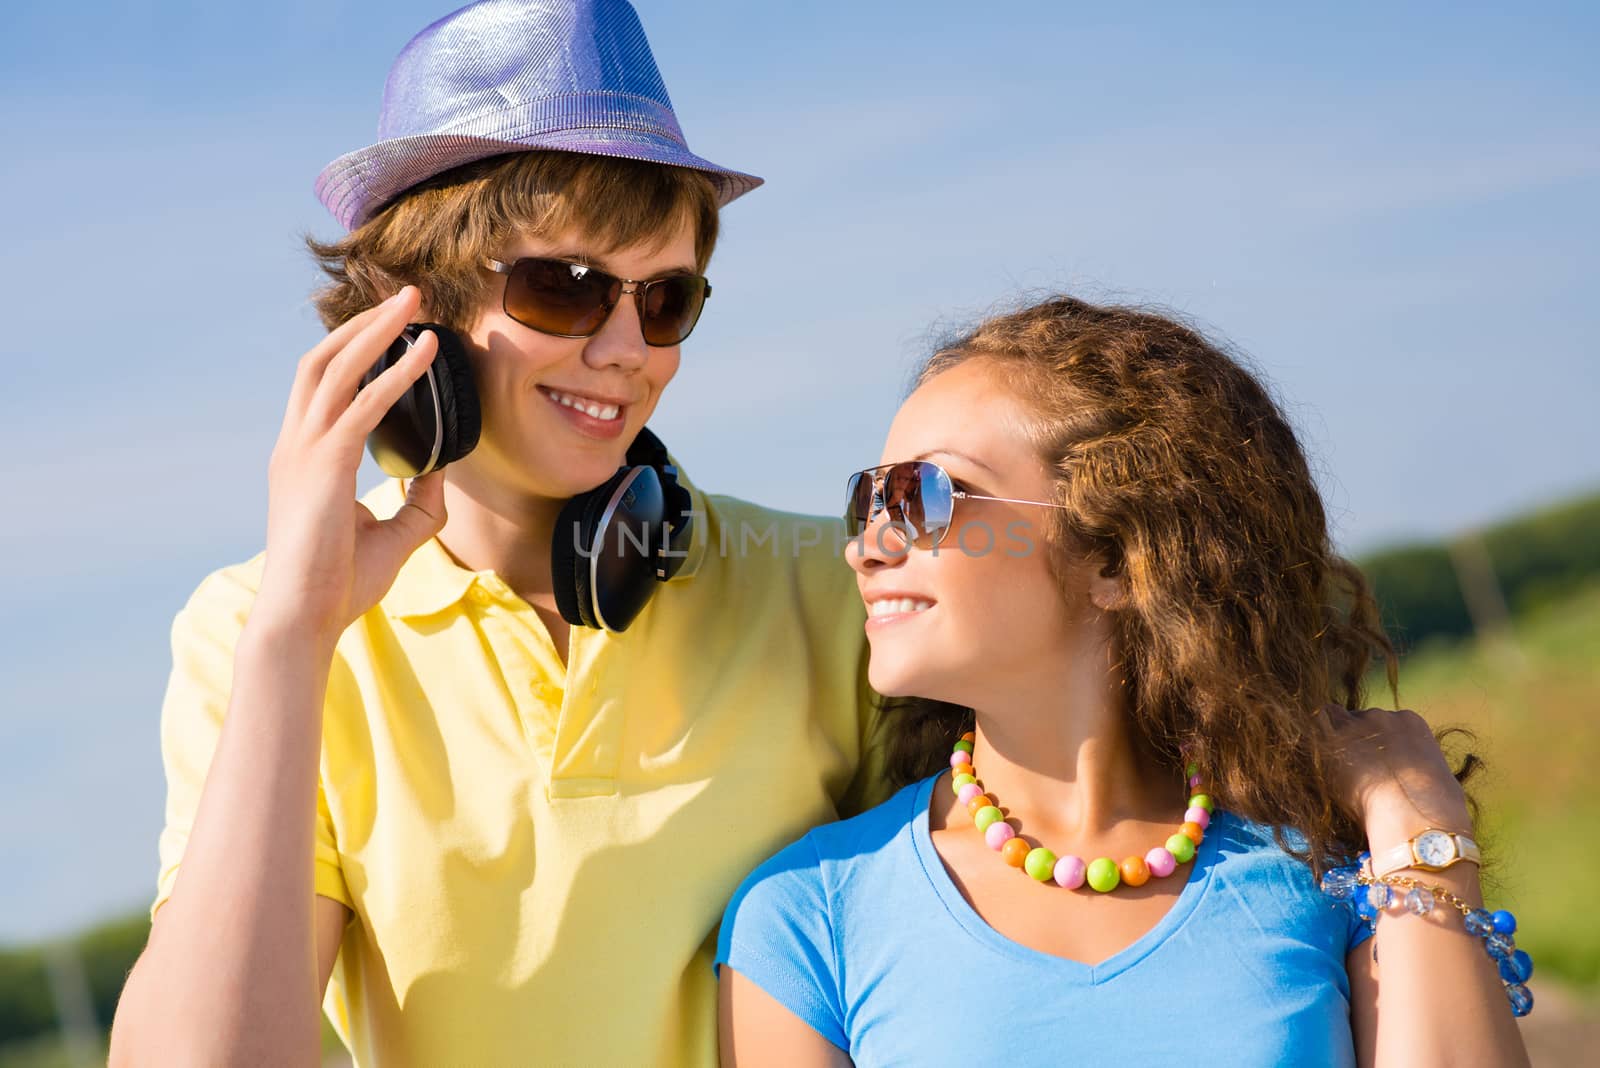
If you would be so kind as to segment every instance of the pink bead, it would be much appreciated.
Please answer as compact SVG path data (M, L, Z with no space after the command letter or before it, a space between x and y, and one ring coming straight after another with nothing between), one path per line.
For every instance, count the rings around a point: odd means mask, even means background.
M960 803L964 806L974 797L983 792L983 788L978 783L967 783L961 787L957 795Z
M997 851L1001 849L1006 842L1015 836L1015 832L1011 826L1002 819L991 824L985 831L985 839L990 848Z
M1164 847L1155 847L1148 851L1144 858L1152 876L1162 878L1169 876L1176 870L1177 864L1176 859L1172 853Z
M1193 806L1186 810L1184 817L1184 822L1193 822L1199 825L1202 830L1208 829L1210 821L1210 813L1201 806Z
M1071 855L1059 857L1053 869L1053 878L1056 884L1066 889L1075 889L1083 885L1085 880L1087 867L1085 862L1079 857Z
M1199 787L1201 785L1202 779L1200 775L1196 774L1196 775L1189 777L1188 784L1191 789Z
M954 751L950 759L950 764L952 768L971 764L971 755L963 750Z

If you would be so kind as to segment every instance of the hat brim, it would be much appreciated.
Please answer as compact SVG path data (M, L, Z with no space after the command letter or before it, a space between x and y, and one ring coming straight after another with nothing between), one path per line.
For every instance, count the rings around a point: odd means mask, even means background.
M638 160L702 171L714 182L720 207L764 183L764 179L716 165L688 151L681 143L646 131L612 127L566 129L525 141L510 141L465 135L432 134L390 139L341 156L325 167L315 182L315 195L345 228L352 231L369 220L382 207L410 187L454 167L500 154L542 150L565 151Z

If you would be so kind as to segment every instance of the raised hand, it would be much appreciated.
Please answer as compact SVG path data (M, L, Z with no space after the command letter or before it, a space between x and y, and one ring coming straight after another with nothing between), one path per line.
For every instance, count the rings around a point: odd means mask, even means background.
M408 555L444 526L443 475L436 471L411 482L404 505L394 517L379 522L356 498L356 478L366 438L390 407L420 378L437 353L437 339L427 331L403 358L358 393L359 382L419 309L420 294L408 285L386 301L341 325L301 358L269 466L269 511L265 574L251 619L300 628L331 641L386 593Z
M1413 711L1370 708L1353 712L1331 704L1325 710L1341 758L1336 786L1354 811L1362 814L1370 843L1377 849L1402 841L1428 826L1459 832L1471 831L1472 822L1465 795L1427 722Z

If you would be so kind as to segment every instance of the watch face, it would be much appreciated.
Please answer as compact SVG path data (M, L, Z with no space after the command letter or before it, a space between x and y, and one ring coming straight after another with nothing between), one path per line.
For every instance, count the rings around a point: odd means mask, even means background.
M1425 832L1416 839L1414 848L1418 860L1425 864L1441 867L1448 865L1456 856L1456 848L1454 840L1446 833L1434 830Z

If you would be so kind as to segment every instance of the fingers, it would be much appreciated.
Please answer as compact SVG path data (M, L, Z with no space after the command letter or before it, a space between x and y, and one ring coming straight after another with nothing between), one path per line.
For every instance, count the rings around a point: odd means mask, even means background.
M318 432L334 425L350 406L363 375L375 364L416 312L420 304L420 295L415 286L407 286L375 309L372 318L325 361L320 378L304 409L306 424Z
M394 533L401 543L407 556L443 528L447 517L443 491L444 479L442 469L412 480L407 489L405 503L395 515L384 522L383 526Z
M379 424L385 414L423 374L438 352L437 338L432 331L424 331L420 337L397 362L388 368L369 385L358 393L334 423L333 432L364 438Z
M378 316L389 302L385 301L354 316L333 330L300 358L291 391L286 420L299 418L303 415L321 381L329 361ZM390 301L402 294L396 294Z
M324 427L329 427L339 421L362 385L362 380L416 314L421 300L414 286L406 286L379 310L378 316L329 362L309 415Z

